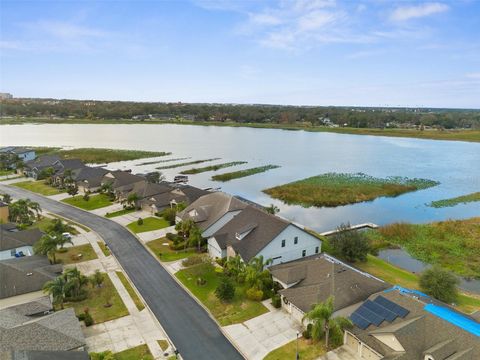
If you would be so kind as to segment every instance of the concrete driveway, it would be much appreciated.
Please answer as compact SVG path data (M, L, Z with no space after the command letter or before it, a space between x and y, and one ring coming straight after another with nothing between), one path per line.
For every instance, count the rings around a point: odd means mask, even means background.
M300 331L300 326L292 320L288 313L280 309L274 309L269 305L270 299L263 303L272 310L267 313L240 324L236 324L223 327L224 330L248 359L253 360L260 360L273 350L286 344L287 343L296 339L297 331Z
M39 203L42 209L55 213L81 224L85 224L100 235L104 240L157 318L184 359L206 360L217 359L239 360L243 358L241 355L222 333L217 325L203 308L182 288L140 242L137 238L122 226L110 220L19 188L7 186L0 184L0 191L7 193L16 198L28 198Z

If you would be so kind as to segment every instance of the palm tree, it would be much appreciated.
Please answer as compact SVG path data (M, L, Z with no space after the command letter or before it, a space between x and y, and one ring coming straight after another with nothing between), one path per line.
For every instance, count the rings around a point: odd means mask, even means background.
M53 297L54 302L59 303L60 303L62 309L64 308L65 286L66 282L63 276L59 276L53 280L46 282L43 287L43 291L47 293Z
M234 256L236 257L232 257L228 258L227 263L226 261L225 267L227 271L227 273L235 277L238 282L239 276L239 275L243 274L245 270L245 264L239 255Z
M127 206L131 207L135 207L137 202L139 199L139 197L137 193L132 193L130 194L129 194L126 200L126 202Z
M83 286L87 285L89 281L88 277L84 276L75 266L74 268L70 268L64 271L63 277L66 282L65 285L65 293L73 297L77 297L81 294L81 290Z
M73 180L72 175L73 177L73 171L70 169L66 169L63 174L63 185L69 186L72 184Z
M194 221L190 219L188 219L178 223L175 227L176 230L182 233L183 238L185 242L185 247L186 249L186 244L189 237L192 229L195 225Z
M269 205L269 206L265 208L265 211L270 214L274 215L277 214L280 210L276 205L272 204Z
M312 324L312 338L319 340L325 334L325 346L328 350L329 342L330 332L341 333L342 330L351 326L352 325L349 319L342 317L332 317L334 312L334 297L330 296L325 302L315 305L312 310L305 314L304 318L301 320L309 320Z
M44 234L34 245L34 252L37 254L45 255L50 258L50 263L55 264L56 262L56 256L55 256L57 249L58 245L58 241L57 236L50 234Z
M269 271L264 268L273 262L270 258L265 262L263 256L259 256L250 260L250 261L246 267L246 273L245 280L251 287L255 287L260 290L265 290L267 284L271 282L271 275Z
M35 218L39 218L40 213L41 209L40 205L36 202L34 202L29 199L21 199L9 205L9 217L10 221L28 225L32 224Z

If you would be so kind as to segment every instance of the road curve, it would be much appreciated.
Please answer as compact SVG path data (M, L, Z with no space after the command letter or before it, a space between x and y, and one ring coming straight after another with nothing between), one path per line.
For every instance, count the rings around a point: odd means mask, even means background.
M0 184L0 192L9 194L15 198L28 198L39 203L42 209L55 213L89 227L100 235L105 241L151 309L171 339L183 358L187 360L209 360L226 359L230 360L243 359L241 355L222 333L215 322L211 319L204 309L185 291L131 233L122 226L110 220L19 188Z

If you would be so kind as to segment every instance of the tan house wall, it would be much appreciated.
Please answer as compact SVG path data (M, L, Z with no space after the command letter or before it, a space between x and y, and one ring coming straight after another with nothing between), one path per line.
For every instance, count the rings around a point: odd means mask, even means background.
M8 220L9 214L9 210L8 206L1 206L0 209L0 223L6 223L10 220Z

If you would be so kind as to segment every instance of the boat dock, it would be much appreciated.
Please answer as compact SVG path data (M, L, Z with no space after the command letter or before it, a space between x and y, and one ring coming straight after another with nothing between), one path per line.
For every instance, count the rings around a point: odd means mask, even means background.
M347 229L344 231L349 231L367 229L375 229L379 228L379 225L372 223L363 223L361 224L353 225L351 226ZM320 233L320 235L325 236L330 236L335 234L339 232L339 230L337 229L335 230L328 231L326 232Z

